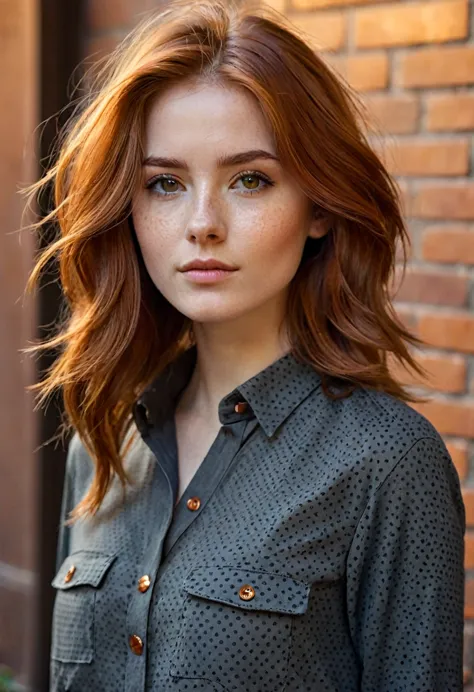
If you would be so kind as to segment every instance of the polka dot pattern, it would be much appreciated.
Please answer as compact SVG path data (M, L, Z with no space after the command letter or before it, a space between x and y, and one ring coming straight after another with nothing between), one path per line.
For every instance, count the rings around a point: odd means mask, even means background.
M54 617L58 625L53 631L52 654L57 660L66 662L87 663L93 661L94 651L93 626L94 620L95 601L97 590L106 572L113 561L114 556L86 551L79 551L70 555L63 563L52 584L58 591L54 606L55 610ZM95 588L86 588L88 585ZM58 636L61 631L63 636Z
M231 672L236 688L259 691L265 683L274 691L284 689L290 646L292 614L305 611L307 603L308 587L286 577L247 570L236 570L231 567L216 567L205 570L198 568L184 583L188 596L185 600L181 617L181 632L177 639L177 648L173 656L170 672L173 675L214 680L225 688L227 677ZM239 600L239 590L248 583L256 593L250 602ZM200 622L207 622L205 638L209 652L204 658L201 654L203 631L194 625ZM263 671L257 661L272 661L271 670Z
M441 437L428 421L410 407L388 395L359 388L350 397L333 401L324 395L318 374L288 353L223 398L218 406L222 428L175 507L177 454L172 411L177 397L190 376L197 356L192 348L167 370L142 396L134 416L141 435L126 462L138 481L122 505L116 488L110 489L104 514L62 529L59 546L51 666L51 692L82 692L88 689L104 692L161 692L201 690L207 692L457 692L462 689L463 575L464 511L457 474ZM92 464L76 436L70 444L62 515L82 497L92 479ZM140 657L127 645L131 634L139 635L145 647ZM68 585L62 580L74 559L78 570ZM189 511L186 502L192 496L202 500L198 511ZM150 577L150 587L143 593L136 586L143 575ZM234 410L237 402L248 402L239 413Z

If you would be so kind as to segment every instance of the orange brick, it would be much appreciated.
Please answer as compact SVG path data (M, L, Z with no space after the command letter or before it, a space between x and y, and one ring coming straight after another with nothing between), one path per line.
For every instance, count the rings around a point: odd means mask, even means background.
M323 8L348 6L373 4L383 2L393 2L393 0L293 0L292 5L295 9L306 10L322 9Z
M419 101L417 97L409 95L395 96L382 94L367 95L364 100L367 111L368 120L371 125L383 133L392 134L406 134L414 132L417 128L419 113Z
M387 54L380 52L346 57L328 54L324 56L327 62L355 89L361 92L383 89L387 87L388 83L389 65L389 59Z
M357 12L355 19L355 38L356 46L360 48L368 48L442 42L466 38L468 34L468 0L424 0L423 2L403 3L397 7L393 5L362 9Z
M474 488L463 488L463 498L465 506L466 512L466 522L467 526L474 526Z
M399 178L394 180L398 191L399 199L401 205L402 211L405 216L410 216L412 203L412 192L407 180Z
M474 47L468 46L430 48L415 50L401 57L400 71L396 78L396 84L406 87L431 87L468 84L474 83Z
M316 50L339 50L345 45L347 28L346 21L346 15L340 11L316 13L292 13L288 15L291 22L303 35L310 44Z
M474 569L474 531L467 531L465 537L465 559L464 563L465 569Z
M418 327L418 318L416 314L411 310L405 306L395 305L396 313L403 326L409 331L414 334L417 333Z
M428 419L441 434L472 438L474 438L474 402L466 402L433 400L433 401L412 404L413 407Z
M391 371L394 375L402 384L410 386L422 386L434 390L450 393L463 393L466 389L466 363L464 358L458 355L452 356L444 356L421 354L416 359L419 365L426 370L426 377L422 377L418 375L411 370L406 369L393 359L393 363L391 367Z
M465 582L464 616L469 619L474 617L474 579L466 579Z
M470 159L470 143L468 139L458 140L433 141L429 142L418 139L414 140L400 140L396 142L390 141L381 150L382 157L390 172L395 175L416 176L444 176L465 175L469 173Z
M451 349L467 353L474 353L474 317L468 314L464 315L425 314L420 317L418 326L420 338L431 346L442 348Z
M467 443L464 441L453 441L445 440L445 444L455 466L458 474L461 481L464 481L467 476L469 464L468 461L468 456Z
M406 273L402 284L400 285L400 274L397 275L394 286L395 291L394 299L400 302L410 302L461 307L465 305L467 301L469 286L469 280L467 276L430 271L421 271L417 269L409 269Z
M395 256L396 258L396 262L402 265L404 261L403 247L401 242L398 239L396 242L396 252ZM407 227L409 234L409 243L406 249L407 253L406 257L407 261L413 258L414 254L413 238L411 236L411 231L410 226Z
M433 185L427 185L421 186L414 195L411 210L411 214L416 217L422 218L443 219L474 219L474 183L469 182L459 184Z
M426 126L429 131L443 131L470 130L474 129L474 94L448 94L428 97L427 102L427 122Z
M422 255L425 260L437 262L448 263L474 264L474 231L465 226L447 225L441 225L443 226L427 227L423 233L422 240Z

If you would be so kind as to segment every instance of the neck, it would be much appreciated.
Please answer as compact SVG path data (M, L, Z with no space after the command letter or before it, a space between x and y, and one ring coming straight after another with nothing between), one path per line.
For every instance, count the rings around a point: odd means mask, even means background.
M205 421L218 425L218 405L222 398L236 387L252 377L290 350L290 345L284 329L280 329L282 312L275 307L270 311L267 306L265 313L261 310L231 322L207 323L194 323L193 327L197 350L197 360L193 374L177 405L177 410L183 414L192 414Z

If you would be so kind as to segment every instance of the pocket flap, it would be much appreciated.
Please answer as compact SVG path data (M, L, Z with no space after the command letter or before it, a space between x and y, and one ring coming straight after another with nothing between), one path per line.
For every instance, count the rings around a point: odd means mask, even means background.
M269 611L294 614L302 614L307 610L310 586L289 576L270 572L230 566L197 566L189 573L184 582L184 589L192 595L246 609Z
M99 552L87 551L78 551L66 557L52 582L52 586L57 589L65 590L83 585L98 587L104 576L116 557L116 555Z

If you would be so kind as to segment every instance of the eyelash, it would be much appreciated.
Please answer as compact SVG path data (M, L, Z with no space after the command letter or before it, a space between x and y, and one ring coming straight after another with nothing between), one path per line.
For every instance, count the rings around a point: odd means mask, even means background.
M236 182L248 176L256 177L264 182L264 186L254 190L245 190L243 194L251 195L262 192L262 190L269 186L273 186L274 182L267 176L257 171L250 170L242 172L236 180ZM164 174L159 174L146 183L146 189L151 189L155 184L161 180L172 180L180 184L172 175ZM178 191L172 192L168 192L162 191L158 192L154 191L159 197L175 196Z

